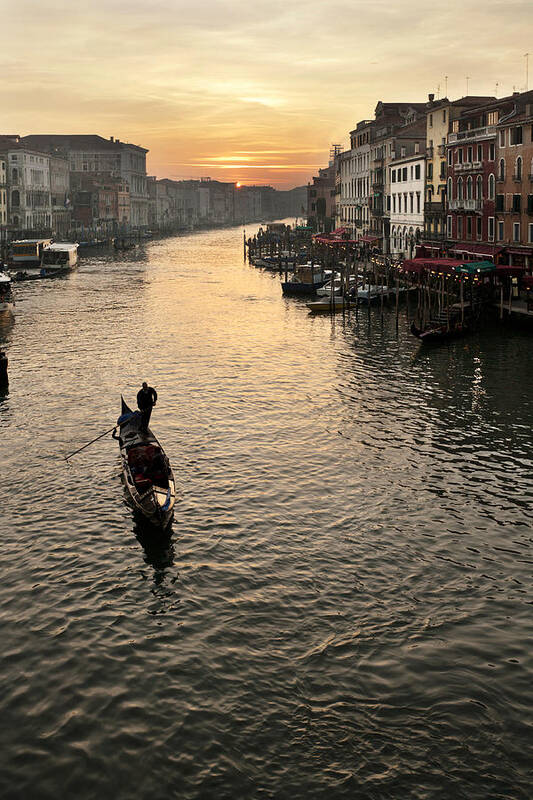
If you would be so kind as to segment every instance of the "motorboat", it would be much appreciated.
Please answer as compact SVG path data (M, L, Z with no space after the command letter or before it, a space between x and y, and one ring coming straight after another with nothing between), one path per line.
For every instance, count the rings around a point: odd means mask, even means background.
M70 271L75 268L78 262L78 243L70 243L54 242L46 247L43 251L41 263L41 273L42 277L47 277L52 275Z
M353 305L353 301L348 298L337 295L329 296L327 297L322 297L317 300L307 302L306 305L311 313L339 313Z
M0 272L0 313L13 313L14 307L14 300L12 288L12 280L10 276L4 272Z
M290 280L282 282L282 291L285 296L301 296L314 295L317 289L321 288L326 282L332 278L332 270L325 270L320 266L309 263L298 268L294 273Z

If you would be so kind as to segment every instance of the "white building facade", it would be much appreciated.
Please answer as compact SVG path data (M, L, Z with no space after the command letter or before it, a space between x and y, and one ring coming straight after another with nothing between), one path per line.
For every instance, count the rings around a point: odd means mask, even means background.
M17 231L28 231L43 232L51 229L52 215L50 185L50 158L46 154L28 149L20 145L14 144L6 151L8 190L7 194L8 202L8 224Z
M418 154L411 156L392 160L388 166L388 188L390 192L387 202L390 207L390 252L394 255L402 255L407 258L412 257L414 253L417 241L422 237L424 229L425 169L425 155Z
M7 175L6 160L4 156L0 155L0 226L5 229L7 225Z

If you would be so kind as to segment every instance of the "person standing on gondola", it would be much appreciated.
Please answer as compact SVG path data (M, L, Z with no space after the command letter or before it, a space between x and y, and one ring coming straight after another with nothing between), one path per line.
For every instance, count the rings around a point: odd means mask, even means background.
M157 393L155 389L151 387L150 388L146 382L143 382L142 386L137 395L137 403L138 407L141 412L141 426L142 430L147 431L153 406L157 403Z

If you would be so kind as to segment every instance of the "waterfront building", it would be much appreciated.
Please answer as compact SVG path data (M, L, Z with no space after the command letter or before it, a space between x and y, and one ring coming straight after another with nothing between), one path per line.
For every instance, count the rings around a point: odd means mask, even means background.
M113 137L106 139L98 135L31 135L22 138L24 142L47 152L63 151L69 158L71 175L76 175L109 176L120 179L128 185L130 200L130 225L135 228L146 228L148 224L148 198L146 164L147 149L133 144L123 142Z
M110 234L125 231L129 225L129 186L120 178L109 174L96 176L88 174L81 174L76 172L71 177L72 207L72 220L77 229L81 229L80 235L84 237L84 229L92 229L93 233Z
M52 215L50 185L50 158L48 154L33 148L24 143L19 135L10 136L0 136L0 150L6 162L7 183L8 223L13 231L21 235L28 235L32 233L47 233L51 232Z
M71 229L72 211L72 205L70 191L70 166L67 158L58 154L50 154L50 183L51 205L51 217L52 235L56 238L62 239Z
M394 255L412 258L416 244L422 236L424 225L424 206L425 172L426 166L425 153L418 152L411 155L405 155L391 159L388 169L388 183L390 187L390 192L387 196L390 219L390 245L389 252ZM400 145L400 152L406 151L408 144Z
M496 161L495 168L496 186L495 209L495 240L498 246L505 245L506 260L509 264L529 267L533 266L533 91L512 95L501 109L496 127Z
M449 134L452 130L452 124L466 109L478 107L496 99L492 97L480 96L467 96L451 102L447 97L436 101L433 94L429 94L428 98L426 118L426 167L425 212L424 238L429 244L433 243L436 249L440 249L446 237L446 193L447 171L446 150Z
M313 182L308 184L307 193L307 216L308 224L318 232L324 232L328 233L335 227L335 213L336 205L335 184L336 166L335 161L341 150L330 160L328 167L319 169L318 176L313 176Z
M375 120L372 129L370 156L369 234L381 248L383 253L389 253L390 221L389 217L390 195L389 175L388 166L398 155L402 157L408 155L407 148L418 146L417 153L425 149L425 131L422 132L422 116L425 112L425 104L385 103L379 101L375 110Z
M369 214L368 203L370 179L370 146L371 132L373 121L364 120L359 122L354 130L350 132L350 149L339 154L338 159L336 190L337 201L336 222L336 227L346 227L352 239L362 236L368 232L369 222Z
M496 248L496 221L497 139L497 124L513 111L514 102L512 98L504 98L476 108L465 110L452 123L452 132L448 134L447 157L447 239L456 242L454 246L455 252L479 256L485 255L496 256L501 248Z
M0 226L3 232L5 232L7 225L7 179L6 158L0 152Z

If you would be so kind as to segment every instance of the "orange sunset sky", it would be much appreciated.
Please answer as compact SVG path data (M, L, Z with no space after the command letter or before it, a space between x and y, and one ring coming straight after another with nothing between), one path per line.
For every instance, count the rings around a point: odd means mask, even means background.
M326 166L331 142L347 143L347 135L359 119L371 117L377 100L422 102L430 91L443 97L446 74L451 99L465 94L469 75L469 94L493 94L498 83L498 97L526 87L526 53L533 50L533 4L532 0L454 0L433 4L419 0L269 0L143 0L94 0L88 5L60 0L2 0L1 107L3 133L97 133L148 147L148 173L177 179L203 176L245 183L268 183L282 189L306 183L320 166Z

